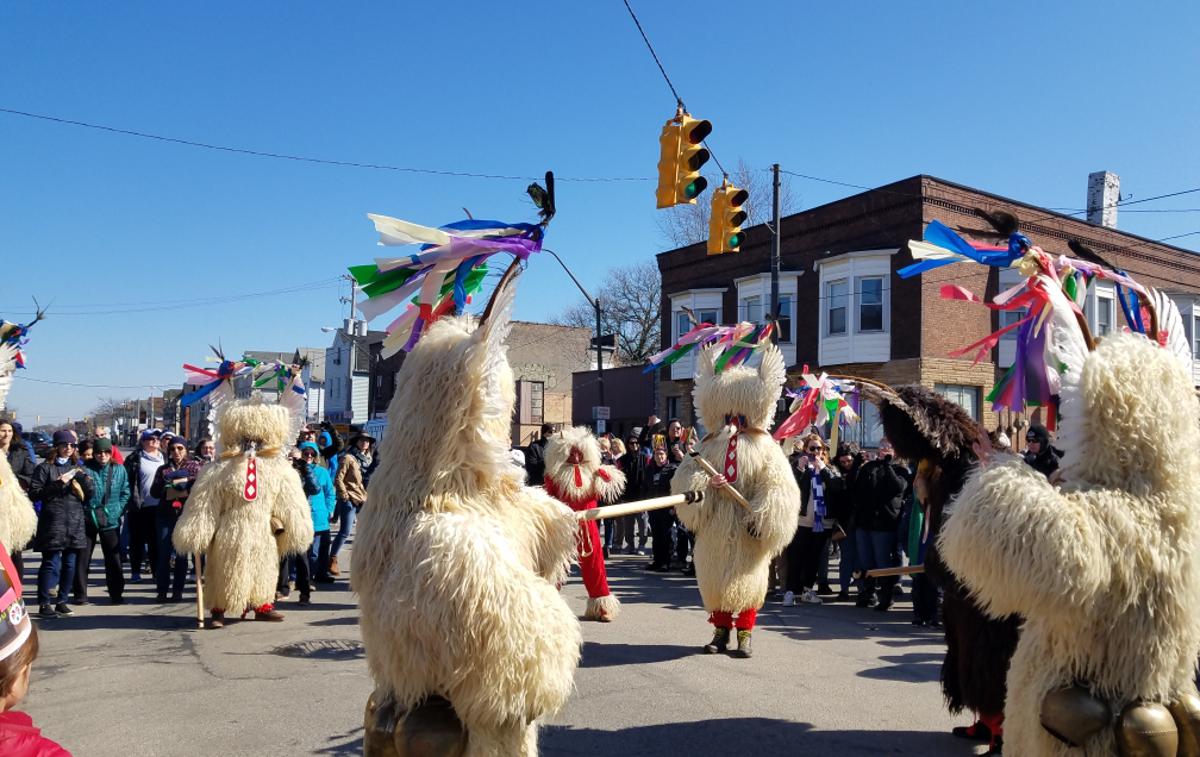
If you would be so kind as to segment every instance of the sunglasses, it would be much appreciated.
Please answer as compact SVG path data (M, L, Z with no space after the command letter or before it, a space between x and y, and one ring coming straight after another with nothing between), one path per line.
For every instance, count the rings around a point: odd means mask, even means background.
M816 454L822 451L822 447L810 447L805 451L811 454Z

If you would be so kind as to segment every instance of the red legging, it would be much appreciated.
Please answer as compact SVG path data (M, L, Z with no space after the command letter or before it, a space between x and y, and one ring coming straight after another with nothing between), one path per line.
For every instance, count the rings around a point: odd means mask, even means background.
M739 612L735 623L733 613L724 611L715 611L710 613L709 622L718 628L725 628L727 629L735 627L739 630L752 630L755 625L757 610L753 608L747 608Z
M607 596L611 593L608 586L603 553L603 547L596 521L590 520L581 524L578 539L578 546L582 578L590 598L597 598Z

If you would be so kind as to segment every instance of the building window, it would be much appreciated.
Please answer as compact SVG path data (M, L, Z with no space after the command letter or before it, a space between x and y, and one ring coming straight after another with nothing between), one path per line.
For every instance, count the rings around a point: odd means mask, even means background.
M719 325L719 317L716 309L703 309L696 312L701 323L708 323L714 325Z
M686 312L680 311L675 314L675 322L676 330L675 339L676 341L690 330L692 327Z
M847 314L848 285L845 279L828 282L826 289L827 311L827 334L832 335L846 334L847 330L846 318Z
M1193 327L1192 331L1193 337L1193 357L1200 360L1200 316L1195 316L1193 319Z
M743 320L756 324L762 321L763 312L761 298L760 296L756 295L745 298L742 303Z
M1103 337L1109 335L1112 328L1114 312L1114 300L1106 297L1097 297L1097 315L1096 320L1097 336Z
M883 331L883 277L861 277L857 279L858 285L858 311L859 315L858 332Z
M792 304L790 295L781 295L779 299L779 312L777 324L778 334L778 341L782 343L790 343L792 340L791 330L792 322Z
M521 425L541 425L544 421L544 382L522 380L517 382L518 394L518 420Z
M1012 311L999 311L999 324L1002 329L1018 322L1029 314L1027 307ZM1020 329L1014 329L1002 335L1002 340L1007 341L1015 341L1018 333Z
M939 394L962 407L975 421L980 421L980 400L981 388L976 386L936 383L934 388Z
M671 396L666 398L666 415L668 420L679 418L679 407L680 397L676 396Z

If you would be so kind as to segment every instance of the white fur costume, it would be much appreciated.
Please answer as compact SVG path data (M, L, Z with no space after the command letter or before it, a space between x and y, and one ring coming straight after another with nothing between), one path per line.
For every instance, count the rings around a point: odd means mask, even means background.
M472 317L445 317L432 324L404 361L389 410L389 431L380 448L383 463L370 482L368 500L360 515L351 582L359 597L362 631L371 673L383 697L392 696L401 708L413 708L430 695L448 699L468 734L467 756L535 756L537 720L560 709L570 694L582 643L579 622L556 590L576 550L576 521L570 510L538 488L525 487L523 471L508 460L510 426L515 400L515 384L503 344L508 331L514 288L511 268L478 326Z
M37 515L29 498L20 485L7 459L7 455L0 453L0 542L10 553L23 549L34 536L37 526ZM17 348L13 345L0 343L0 409L4 408L6 398L16 366ZM18 444L15 439L10 443Z
M693 557L704 607L711 612L734 612L762 607L768 587L769 561L786 547L796 531L799 516L800 494L785 454L769 434L776 406L786 377L782 353L772 344L761 349L761 364L757 370L742 364L714 374L715 349L706 348L699 353L694 397L700 420L710 432L698 445L697 452L718 471L724 470L730 437L736 431L729 421L742 415L746 426L737 431L736 451L738 471L734 486L752 505L748 512L722 489L708 489L709 476L692 456L682 460L670 487L675 495L691 490L703 490L707 493L702 503L677 506L676 515L696 537Z
M206 553L205 600L210 607L239 613L247 609L273 605L281 555L305 552L314 539L311 511L299 477L284 453L294 423L286 406L265 403L258 398L224 402L216 415L222 458L203 466L173 533L173 544L181 554ZM239 451L252 440L263 453L254 458L256 467L255 498L250 501L245 497L249 453L226 457L226 451ZM272 532L272 517L283 525L283 533L277 536Z
M1180 695L1195 692L1193 678L1200 647L1200 416L1190 378L1171 354L1139 336L1121 335L1106 337L1095 352L1085 357L1074 381L1064 380L1062 401L1065 486L1058 490L1017 458L977 471L967 482L940 537L941 555L989 613L1000 618L1015 612L1026 619L1008 673L1004 753L1035 756L1116 755L1113 727L1104 727L1077 749L1070 749L1040 727L1039 711L1046 693L1078 682L1111 705L1114 715L1132 700L1166 703Z
M624 493L626 481L624 473L614 466L602 464L599 443L588 428L580 426L565 429L550 438L545 450L545 490L577 512L595 508L599 502L613 503ZM584 615L585 619L612 620L619 614L620 602L609 592L599 531L595 521L585 521L579 525L579 563L589 597Z

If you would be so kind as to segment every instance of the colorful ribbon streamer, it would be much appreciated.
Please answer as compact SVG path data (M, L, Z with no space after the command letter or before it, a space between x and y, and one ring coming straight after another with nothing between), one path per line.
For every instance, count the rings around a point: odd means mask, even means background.
M747 321L732 325L715 325L702 322L682 336L674 345L650 357L642 373L648 373L658 368L671 365L692 351L716 344L717 353L713 371L719 374L725 369L745 362L756 350L769 342L774 324L770 322L761 328Z
M495 253L508 253L523 260L541 250L544 228L540 225L469 219L434 228L380 215L368 214L380 235L380 245L421 244L420 251L405 256L377 258L373 264L351 266L349 270L367 298L361 305L362 316L369 321L407 302L405 309L388 326L382 352L385 357L412 348L428 326L444 315L461 313L480 289L488 270L486 261Z

